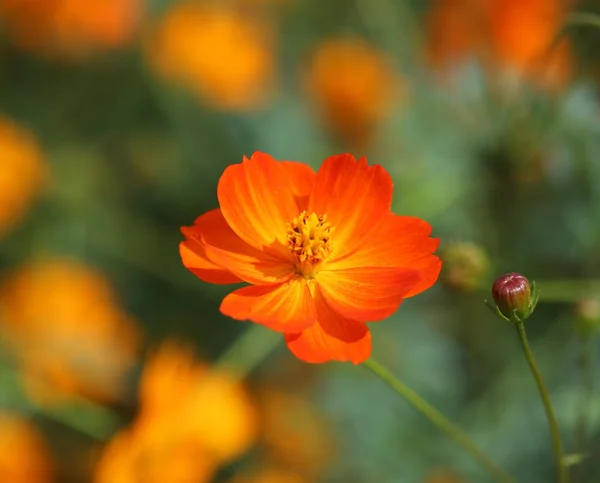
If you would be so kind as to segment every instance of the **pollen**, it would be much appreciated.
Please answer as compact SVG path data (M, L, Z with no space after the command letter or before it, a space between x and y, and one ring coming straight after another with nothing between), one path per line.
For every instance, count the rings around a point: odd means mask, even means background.
M296 257L299 263L307 268L312 268L329 256L333 248L330 240L330 236L333 228L326 218L326 215L318 215L314 212L310 214L303 210L289 225L287 235L287 240L289 249Z

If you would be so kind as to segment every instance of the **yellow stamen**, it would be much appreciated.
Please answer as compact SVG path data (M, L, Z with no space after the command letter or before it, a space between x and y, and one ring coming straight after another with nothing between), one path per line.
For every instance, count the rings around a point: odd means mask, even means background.
M304 210L300 215L296 217L288 227L287 238L289 250L296 256L298 262L297 267L300 272L306 275L312 272L317 265L329 256L333 248L330 239L330 235L333 230L332 226L326 219L326 215L318 215L315 213L308 214Z

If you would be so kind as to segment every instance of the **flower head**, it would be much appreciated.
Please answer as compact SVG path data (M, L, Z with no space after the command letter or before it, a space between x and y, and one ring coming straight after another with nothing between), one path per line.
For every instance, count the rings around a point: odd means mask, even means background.
M213 481L214 475L220 466L236 459L251 447L257 437L258 425L258 415L253 402L243 385L228 373L209 368L206 364L198 362L190 347L172 342L165 342L151 355L143 370L139 391L139 412L132 425L118 433L104 449L95 472L94 483L133 483L141 481L150 483L172 481L184 483L200 483Z
M486 0L482 1L464 0L434 0L428 16L428 55L430 63L437 69L447 73L449 68L473 58L481 62L487 73L502 80L523 77L539 87L552 91L567 84L571 77L573 69L572 46L568 39L563 39L551 52L549 49L567 14L567 2L556 0Z
M574 311L576 326L580 333L585 336L589 336L594 333L597 332L600 327L600 300L595 297L584 297L575 304Z
M445 268L443 276L443 281L449 286L455 289L467 292L477 290L485 279L490 265L488 256L483 247L473 242L459 242L448 244L444 249L441 255L445 263Z
M413 217L395 215L391 211L393 184L389 175L380 165L369 166L364 157L357 161L349 154L336 155L325 160L316 174L309 166L297 162L277 161L267 154L257 152L239 164L229 166L220 179L217 191L220 207L199 217L193 226L181 228L186 240L179 245L183 264L203 281L222 284L245 282L250 285L238 289L226 296L220 307L222 313L238 320L250 320L282 333L290 350L303 361L318 363L333 360L362 362L370 356L371 340L365 321L379 321L393 314L404 299L431 287L439 275L441 260L433 255L439 240L430 238L431 226L424 221Z
M97 52L119 48L130 43L134 38L140 26L145 9L146 0L46 0L42 1L20 0L0 0L0 17L6 20L7 31L12 41L21 48L52 57L56 56L68 59L81 59Z
M492 288L492 293L496 307L497 312L503 319L520 322L524 320L530 316L534 309L537 302L537 290L531 286L529 280L522 275L513 272L498 277L494 282Z
M318 46L312 56L307 72L307 89L323 119L324 123L341 138L347 142L352 142L354 146L361 146L369 143L378 127L394 110L394 105L402 96L405 85L401 77L394 71L393 64L387 56L360 37L340 37L333 38Z
M125 397L127 377L136 362L141 336L139 325L120 306L113 289L103 275L92 268L72 260L56 258L52 260L36 260L20 267L12 273L4 277L0 286L0 336L17 359L28 395L39 403L48 404L60 403L72 396L81 396L100 401L114 401Z
M0 173L0 237L9 231L17 221L25 215L36 197L42 189L46 176L46 166L42 152L37 142L31 133L20 126L5 118L0 117Z
M273 88L275 74L274 70L275 58L271 27L253 15L246 15L233 8L213 5L209 6L196 2L179 3L169 10L151 34L147 54L150 66L163 78L176 82L188 88L203 102L213 107L231 111L243 111L261 107L267 100Z
M0 481L36 483L49 483L54 481L54 466L50 450L43 436L31 422L16 414L3 411L0 414L0 451L2 455L0 459Z

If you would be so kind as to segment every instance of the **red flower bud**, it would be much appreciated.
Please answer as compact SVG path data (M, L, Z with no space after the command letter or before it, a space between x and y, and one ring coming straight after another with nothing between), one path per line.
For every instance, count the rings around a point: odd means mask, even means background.
M532 288L528 279L520 274L512 272L501 276L496 279L492 287L492 294L498 310L505 318L512 320L515 315L520 322L529 317L533 311L537 302L537 293Z

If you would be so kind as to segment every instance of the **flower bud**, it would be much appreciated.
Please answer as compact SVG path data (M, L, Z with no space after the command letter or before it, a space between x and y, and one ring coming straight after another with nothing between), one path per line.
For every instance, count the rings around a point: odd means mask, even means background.
M524 320L530 316L534 309L537 302L537 290L531 286L529 280L525 277L517 273L512 272L498 277L493 284L492 289L492 293L496 306L496 310L504 319L519 322Z
M574 312L577 328L583 336L589 336L600 329L600 300L596 298L585 298L578 301L574 308Z
M444 269L442 273L442 282L454 289L466 292L472 292L480 289L486 278L489 268L489 262L487 254L482 247L474 243L468 242L456 242L448 245L440 251L440 255L444 262Z

